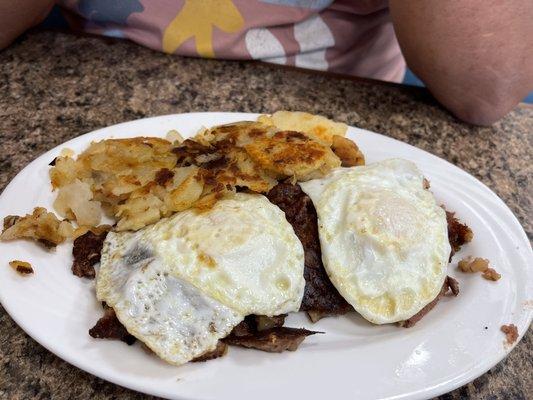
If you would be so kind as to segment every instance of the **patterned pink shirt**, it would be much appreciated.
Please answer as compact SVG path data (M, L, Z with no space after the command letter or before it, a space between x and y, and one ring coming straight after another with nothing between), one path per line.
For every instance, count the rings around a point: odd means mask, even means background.
M254 59L273 63L334 72L391 81L401 81L405 71L405 64L398 45L389 16L386 0L119 0L63 0L59 3L79 28L87 32L109 36L125 38L154 49L174 54L229 59Z

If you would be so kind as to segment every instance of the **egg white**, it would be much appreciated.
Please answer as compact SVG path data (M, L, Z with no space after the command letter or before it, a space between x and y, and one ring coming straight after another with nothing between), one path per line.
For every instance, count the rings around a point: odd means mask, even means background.
M423 188L423 175L411 161L392 159L365 166L336 169L324 179L317 179L300 184L304 192L310 196L317 210L320 240L324 265L332 282L339 292L365 319L377 324L397 322L410 318L437 296L444 282L450 249L445 212L436 202L431 192Z
M215 348L219 339L227 336L238 323L243 320L244 316L206 295L189 283L183 280L157 259L151 249L140 242L130 240L134 235L126 233L118 234L110 233L102 254L102 264L97 279L97 298L114 308L117 317L130 333L145 344L162 359L174 365L181 365Z
M186 210L136 232L110 233L106 239L102 252L101 265L96 282L97 298L114 308L117 315L128 331L146 344L163 359L175 364L180 364L214 348L218 339L224 337L248 314L272 316L299 310L305 285L303 274L304 262L303 247L281 210L261 195L239 193L233 196L220 200L208 211Z

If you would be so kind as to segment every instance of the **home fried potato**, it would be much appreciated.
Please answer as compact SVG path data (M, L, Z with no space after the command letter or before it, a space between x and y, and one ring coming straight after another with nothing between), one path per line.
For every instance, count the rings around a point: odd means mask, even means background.
M75 159L65 156L56 158L55 166L49 171L53 188L59 191L53 207L63 216L84 226L97 226L100 220L102 207L110 216L123 220L118 226L122 229L138 229L163 217L170 214L165 203L166 190L158 197L151 188L157 186L156 177L161 170L173 170L176 164L176 157L171 151L172 144L167 139L138 137L129 139L110 139L93 143ZM169 186L169 191L175 189Z
M361 165L365 165L365 160L364 156L356 144L352 141L344 137L335 134L332 138L332 144L331 149L340 159L343 167L349 167Z
M4 229L0 237L2 241L24 238L39 241L47 247L54 247L59 244L64 242L66 238L72 237L74 229L70 223L66 221L61 221L52 213L41 207L36 207L32 213L22 217L14 216L7 216L4 220Z
M62 217L77 223L81 227L94 227L100 223L102 212L116 220L116 230L136 230L190 207L195 207L200 210L208 209L220 198L240 190L267 193L281 179L306 180L323 176L333 168L343 165L360 165L365 161L355 143L342 137L346 130L346 125L306 113L281 111L269 116L261 116L258 121L245 121L201 129L194 138L185 140L177 131L168 132L167 139L144 137L125 139L111 139L94 142L75 159L70 153L61 153L50 172L50 179L57 196L53 206Z
M278 111L271 115L261 115L257 120L265 125L274 126L279 130L288 130L302 132L316 139L331 145L333 140L333 135L345 136L347 129L347 124L336 122L319 115L315 115L304 112Z
M102 211L100 202L91 200L93 196L90 185L77 179L73 182L59 188L58 194L53 205L55 209L62 217L77 221L79 225L90 226L96 226L100 222Z
M323 176L333 168L341 166L341 162L329 147L311 139L307 136L299 132L291 131L281 131L269 138L263 138L252 142L246 145L245 149L252 159L261 168L273 174L278 179L283 179L288 177L292 177L297 180L303 181Z

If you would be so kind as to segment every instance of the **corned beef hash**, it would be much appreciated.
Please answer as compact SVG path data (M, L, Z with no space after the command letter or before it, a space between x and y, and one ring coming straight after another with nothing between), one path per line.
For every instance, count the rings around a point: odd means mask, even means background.
M96 295L103 305L103 315L89 332L92 337L118 339L130 343L139 340L166 362L177 365L192 361L203 361L225 355L229 344L273 352L294 351L306 336L320 332L284 326L286 314L302 311L314 322L328 316L356 312L371 323L412 327L446 294L458 295L458 282L447 276L447 267L453 253L473 237L472 231L437 203L422 172L409 160L391 159L367 165L356 143L344 137L348 126L318 116L300 112L280 111L251 120L201 130L193 138L184 140L177 131L170 131L166 139L149 137L104 140L93 143L76 157L68 150L51 162L50 179L57 194L54 206L57 215L38 206L29 216L5 216L1 240L31 238L50 248L73 239L73 274L86 279L95 279ZM101 225L102 216L112 219L112 225Z

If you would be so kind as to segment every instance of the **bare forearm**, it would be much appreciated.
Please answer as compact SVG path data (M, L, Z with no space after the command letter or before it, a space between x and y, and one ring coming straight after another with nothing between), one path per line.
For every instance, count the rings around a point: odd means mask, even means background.
M533 2L529 0L508 0L504 1L488 0L390 0L390 8L397 36L408 65L425 83L436 98L461 119L478 124L490 124L510 111L533 87Z
M25 31L40 21L46 14L53 4L55 0L0 0L0 49L7 47L13 40Z

